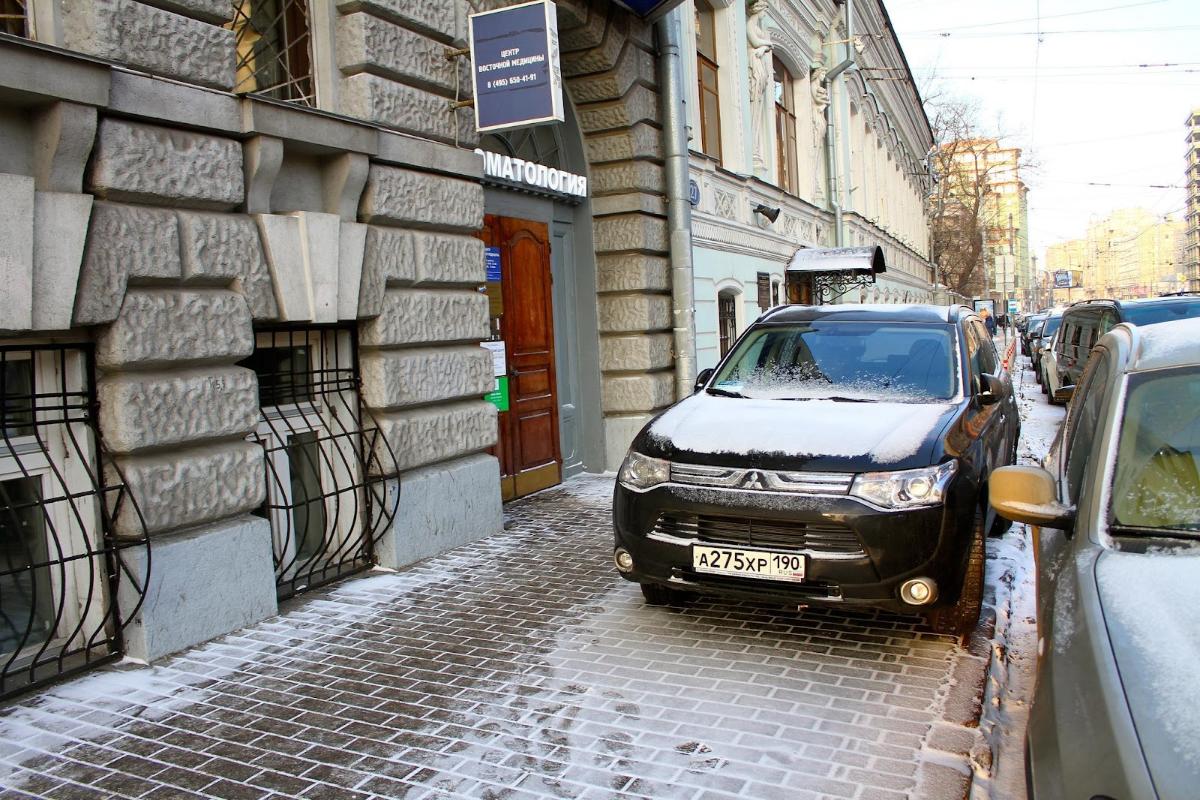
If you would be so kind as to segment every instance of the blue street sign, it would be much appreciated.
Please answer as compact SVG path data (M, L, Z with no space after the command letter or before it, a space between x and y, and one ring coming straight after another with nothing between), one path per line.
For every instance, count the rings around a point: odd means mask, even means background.
M556 14L554 4L547 0L533 2L470 15L470 44L477 130L481 132L564 120Z
M501 281L500 247L485 247L486 281Z

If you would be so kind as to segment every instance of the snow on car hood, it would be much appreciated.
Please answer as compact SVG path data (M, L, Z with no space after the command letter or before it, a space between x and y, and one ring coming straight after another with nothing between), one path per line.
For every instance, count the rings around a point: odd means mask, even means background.
M1161 800L1181 800L1195 797L1195 776L1200 773L1200 715L1196 710L1193 688L1200 652L1200 546L1184 550L1160 551L1143 554L1107 550L1097 561L1096 576L1102 607L1122 682L1145 757Z
M662 449L742 456L763 454L842 459L864 459L883 467L904 462L927 448L931 434L940 433L958 406L948 403L850 402L821 399L787 400L718 397L699 393L682 401L656 419L645 433L651 442Z

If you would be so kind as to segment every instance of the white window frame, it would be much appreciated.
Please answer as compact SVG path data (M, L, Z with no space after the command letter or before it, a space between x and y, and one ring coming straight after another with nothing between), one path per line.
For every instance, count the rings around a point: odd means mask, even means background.
M79 646L86 650L87 640L75 642L81 633L86 637L106 625L105 606L108 599L107 564L98 569L94 562L104 548L97 496L91 493L93 475L97 469L95 444L90 426L81 421L44 425L64 416L63 410L51 408L59 392L76 393L88 391L86 367L83 352L71 348L50 351L31 348L29 352L33 364L34 412L41 436L29 434L5 441L0 437L0 481L28 478L38 479L42 497L61 497L44 505L48 562L67 562L49 568L55 627L47 640L23 647L14 658L11 651L0 654L0 664L12 659L8 672L28 666L39 653ZM67 424L76 427L71 433L75 447L66 444ZM5 360L13 361L17 357L10 351ZM87 550L79 548L86 541Z

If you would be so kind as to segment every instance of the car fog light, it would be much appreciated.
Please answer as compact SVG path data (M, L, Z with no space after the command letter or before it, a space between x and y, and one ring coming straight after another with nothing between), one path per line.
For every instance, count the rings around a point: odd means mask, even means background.
M617 568L620 572L625 573L630 572L633 568L633 557L628 551L622 548L618 548L614 554L614 561Z
M937 596L937 589L936 584L933 580L926 578L919 578L907 581L900 588L901 599L911 605L926 605L934 601Z

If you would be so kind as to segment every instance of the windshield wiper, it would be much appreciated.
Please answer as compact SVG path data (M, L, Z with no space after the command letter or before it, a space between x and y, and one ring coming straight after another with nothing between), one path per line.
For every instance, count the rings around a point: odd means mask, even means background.
M875 402L875 400L864 398L860 398L841 396L828 396L830 397L816 398L811 399L823 399L838 402L855 402L860 403L871 402Z
M719 396L744 399L745 395L735 391L715 387L711 387L705 390L711 395L715 395Z

